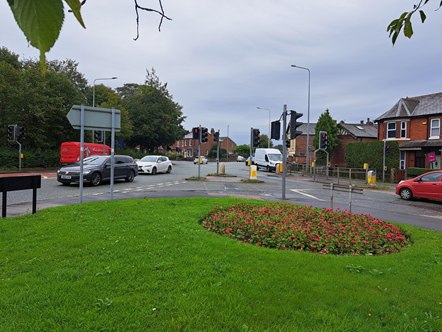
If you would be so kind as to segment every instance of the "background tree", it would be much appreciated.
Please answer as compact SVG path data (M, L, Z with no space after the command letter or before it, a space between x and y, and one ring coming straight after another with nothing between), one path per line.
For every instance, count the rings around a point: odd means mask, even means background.
M122 106L128 110L132 125L133 134L128 141L129 146L134 147L139 145L142 149L153 151L160 146L164 146L168 144L172 145L176 140L181 138L188 133L182 125L186 117L181 113L182 106L173 101L172 97L167 89L167 84L162 84L156 74L154 69L150 72L147 70L146 80L144 85L126 85L122 88L116 88L122 99Z
M269 146L269 139L267 135L263 134L261 134L259 138L259 148L268 148ZM273 148L273 143L270 139L270 148Z
M250 155L250 146L246 144L242 144L244 145L239 145L236 147L236 151L237 155L240 155L246 158L248 158Z
M313 142L314 147L317 149L319 146L319 131L327 131L327 136L329 140L329 146L327 150L329 154L329 160L331 160L334 148L337 146L339 141L337 137L338 133L338 128L335 121L331 117L328 109L323 113L321 114L315 127L315 136ZM317 163L322 165L326 164L326 153L321 150L316 153L317 159Z
M211 158L215 159L217 156L217 149L218 145L215 141L212 146L208 154L208 157ZM227 158L227 150L223 148L220 148L219 151L219 158Z

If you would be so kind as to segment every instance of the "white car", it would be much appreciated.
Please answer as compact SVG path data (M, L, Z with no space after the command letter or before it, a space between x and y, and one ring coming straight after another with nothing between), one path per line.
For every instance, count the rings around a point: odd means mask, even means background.
M137 161L138 171L139 174L155 174L159 172L164 173L171 173L172 169L173 169L172 164L168 157L155 155L148 155Z
M208 161L206 157L205 156L201 156L202 162L200 163L204 164L208 164ZM197 156L194 160L194 164L197 164L199 162L199 158Z

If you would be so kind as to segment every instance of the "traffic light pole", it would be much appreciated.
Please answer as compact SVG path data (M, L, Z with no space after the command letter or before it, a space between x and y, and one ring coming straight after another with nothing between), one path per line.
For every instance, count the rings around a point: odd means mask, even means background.
M217 149L217 175L219 175L219 144L220 146L219 138L219 134L220 130L218 130L218 134Z
M200 178L200 171L201 155L201 142L202 134L201 125L199 125L199 132L198 149L198 178Z
M283 168L282 187L282 199L285 200L286 198L286 174L287 162L286 164L287 156L287 149L286 145L287 144L283 144L283 161L282 159L283 164ZM286 125L287 119L286 121L287 115L287 105L283 105L283 126L282 141L285 143L286 137L287 123Z
M253 143L253 128L251 128L250 135L250 153L249 166L253 165L252 164L252 151L253 147L252 149Z

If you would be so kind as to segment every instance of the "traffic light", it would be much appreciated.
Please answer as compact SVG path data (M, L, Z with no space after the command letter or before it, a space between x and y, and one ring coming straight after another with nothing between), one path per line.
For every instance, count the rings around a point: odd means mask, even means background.
M199 127L195 127L192 129L193 135L193 139L195 139L199 140L200 137L199 132Z
M385 150L386 153L390 153L390 145L386 145Z
M280 121L274 121L272 122L271 123L271 139L280 140Z
M15 129L16 125L8 125L8 140L11 141L15 141Z
M290 138L293 139L302 134L302 132L297 130L297 128L303 124L303 123L296 120L304 115L302 113L298 113L294 111L291 111L290 131Z
M219 132L215 132L213 138L213 139L215 142L219 142Z
M287 146L285 147L290 148L291 142L290 144L290 139L286 139L286 143L285 141L286 145Z
M22 140L25 140L26 138L26 129L23 127L17 127L16 130L16 135L18 141L18 139Z
M96 130L94 134L95 135L95 139L96 141L101 143L102 141L102 131Z
M172 149L168 143L167 147L167 151L171 151Z
M324 143L324 149L327 150L329 146L329 138L326 138L326 139Z
M203 128L202 126L201 131L202 129L201 142L204 143L208 141L208 129L204 127Z
M260 133L259 129L253 129L252 132L252 147L259 147L259 137Z
M328 140L327 136L327 132L325 131L320 131L319 136L319 149L327 149L328 145L327 140Z

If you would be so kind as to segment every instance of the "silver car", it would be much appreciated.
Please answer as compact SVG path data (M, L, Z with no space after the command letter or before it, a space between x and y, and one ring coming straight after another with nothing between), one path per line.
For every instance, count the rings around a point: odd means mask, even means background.
M204 164L208 164L208 161L206 157L205 156L201 156L201 163ZM196 164L200 161L198 159L200 158L196 157L194 160L194 164Z
M141 174L146 174L167 173L171 173L173 167L171 162L168 157L156 155L148 155L137 161L138 171Z

